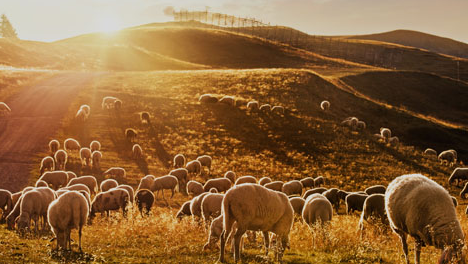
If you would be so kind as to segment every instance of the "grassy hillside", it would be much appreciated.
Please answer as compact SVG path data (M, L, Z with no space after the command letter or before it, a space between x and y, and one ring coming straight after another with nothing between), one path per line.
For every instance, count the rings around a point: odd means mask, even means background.
M49 71L38 71L22 70L18 70L6 67L4 68L0 68L0 102L6 100L10 96L16 93L25 86L56 74L55 72Z
M397 44L424 49L434 52L464 58L468 58L468 44L448 38L441 37L434 35L416 31L408 30L395 30L393 31L374 34L350 36L349 39L373 40Z

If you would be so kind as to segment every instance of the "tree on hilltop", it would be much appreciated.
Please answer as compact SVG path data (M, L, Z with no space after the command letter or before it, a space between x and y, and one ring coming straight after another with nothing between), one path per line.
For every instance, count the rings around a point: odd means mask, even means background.
M1 18L0 19L0 37L9 38L11 38L18 39L16 31L13 27L8 19L5 14L2 14Z

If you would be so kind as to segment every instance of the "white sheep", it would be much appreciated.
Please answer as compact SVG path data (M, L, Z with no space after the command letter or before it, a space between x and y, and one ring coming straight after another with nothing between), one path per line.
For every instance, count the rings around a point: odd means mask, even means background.
M127 205L130 200L129 193L124 189L115 188L105 192L98 193L94 198L91 205L90 220L94 218L96 213L100 212L101 213L106 212L106 215L109 216L111 210L118 210L122 209L123 216L126 217L126 209Z
M390 137L388 140L388 143L392 146L398 147L397 146L399 145L399 141L400 142L398 137L396 136L392 136L394 137Z
M64 150L68 152L69 154L72 151L78 151L82 148L81 147L80 143L76 140L72 138L66 138L64 142Z
M71 179L76 178L77 178L77 175L72 171L66 171L68 178L68 183Z
M130 142L134 142L134 141L136 138L138 134L136 130L131 128L127 128L125 131L125 135L126 139Z
M101 192L105 192L109 190L118 186L119 184L116 180L112 179L107 179L103 181L102 181L100 185L100 188Z
M42 180L37 180L35 186L36 187L49 187L49 184L46 182Z
M210 191L211 188L217 188L215 189L219 192L225 192L231 188L232 184L231 180L230 180L227 178L216 178L214 179L209 179L205 184L203 187L204 191L206 192Z
M178 186L178 179L174 176L170 175L166 175L164 176L158 177L154 180L152 185L151 187L151 191L155 192L156 190L156 199L160 190L161 190L163 199L165 199L164 196L164 190L167 189L171 190L171 198L174 196L176 189Z
M231 106L235 106L236 102L235 98L232 96L228 96L226 95L222 97L219 101L219 103L225 104Z
M119 100L115 97L109 96L107 96L102 99L102 109L109 109L114 107L114 105L115 101Z
M136 159L142 159L143 157L143 152L142 147L138 144L134 144L132 148L132 156Z
M259 103L256 101L251 101L247 103L247 110L248 108L251 112L255 112L259 110Z
M263 186L266 186L264 185L272 182L272 181L270 177L263 177L258 181L258 185L259 184Z
M314 188L315 186L315 182L313 178L311 177L307 177L300 180L300 181L302 184L305 190L306 187L307 188Z
M85 111L84 109L79 109L76 114L75 117L76 120L82 122L86 121L88 117L88 116Z
M150 124L150 120L151 116L150 116L149 112L148 112L145 111L140 113L140 119L141 123L145 125L146 124Z
M188 161L185 167L189 173L192 173L196 175L199 175L201 171L201 163L197 160L193 160L189 162Z
M429 156L433 156L437 157L437 151L431 148L427 148L424 152L425 155Z
M84 111L87 117L90 115L90 106L86 104L83 105L82 106L81 104L80 109Z
M205 192L193 198L190 202L190 215L200 218L202 217L201 204L203 200L203 198L207 195L211 193L209 192Z
M188 181L188 170L184 168L176 168L178 169L174 169L169 172L169 175L175 176L177 178L178 182L179 190L182 190L184 193L186 190L186 185ZM184 195L186 194L185 192Z
M211 222L209 235L208 236L208 240L206 244L204 245L203 250L206 250L214 247L216 243L219 239L223 230L223 215L220 215L217 217Z
M92 154L91 149L84 147L82 148L81 148L79 153L82 166L85 166L90 167L91 165L91 156Z
M149 215L151 208L154 203L155 199L154 194L149 190L145 189L141 189L136 192L134 199L137 205L140 212L141 216L143 216L143 208L147 209L146 210L146 215Z
M388 224L387 219L388 219L385 211L385 195L383 194L378 193L370 195L369 195L364 202L363 208L358 226L360 230L364 230L364 220L367 220L369 217L373 216L380 219L383 225L384 224Z
M257 183L257 179L253 176L249 176L249 175L247 176L242 176L237 179L235 183L235 185L237 185L245 183L252 183L256 184Z
M65 170L66 164L68 159L68 155L66 151L59 149L61 150L56 151L54 156L55 160L55 169L64 170Z
M30 227L30 221L33 220L35 224L35 229L36 233L38 232L39 220L41 217L43 220L43 229L45 228L45 224L47 221L47 209L49 205L56 197L55 193L50 188L46 187L40 187L33 190L29 191L23 195L20 206L20 213L17 219L18 230L22 231Z
M100 164L102 157L102 153L100 151L96 150L92 152L91 156L92 164L92 168L96 170L100 170L101 167Z
M260 111L267 112L271 112L271 108L272 108L270 104L264 104L260 106L259 109Z
M229 179L232 183L233 184L235 183L236 177L236 173L232 171L228 171L224 174L224 178L225 178Z
M0 223L1 222L3 222L11 211L13 209L12 194L10 191L4 189L0 189L0 210L1 208L3 212L2 214Z
M121 109L122 107L122 101L118 99L114 101L114 109L117 111Z
M83 191L87 193L89 195L91 195L91 190L86 185L79 183L80 184L75 184L70 186L64 187L58 190L78 191Z
M320 107L323 111L327 111L330 107L330 102L325 100L321 102Z
M293 222L294 217L293 209L286 194L270 190L258 184L242 184L234 187L226 193L222 203L222 214L224 217L223 231L221 237L220 262L224 262L225 244L228 237L229 237L234 223L237 222L237 230L234 235L234 244L235 250L234 257L237 262L240 258L240 240L244 233L248 230L262 231L265 239L266 252L268 255L269 239L268 232L272 232L276 234L276 247L278 260L281 262L284 249L289 246L289 235Z
M357 123L356 128L358 130L362 130L366 129L366 123L363 121L359 120Z
M325 178L323 176L319 176L315 178L314 179L314 186L316 187L320 187L320 186L325 184Z
M204 94L199 97L199 102L202 103L208 103L206 104L216 103L218 102L218 98L210 94Z
M186 190L187 188L187 194L194 195L192 196L197 196L204 192L204 189L202 184L196 181L192 180L188 182L187 185Z
M55 169L55 162L53 158L49 156L46 157L44 157L41 161L40 172L41 176L43 174L45 170L54 171Z
M67 249L71 250L71 239L70 237L71 229L78 229L79 239L79 250L82 250L81 244L82 232L83 227L86 223L90 209L89 210L89 205L84 195L75 191L69 191L60 196L60 197L51 203L47 212L48 218L48 222L57 240L57 251L60 247L63 249Z
M134 200L134 190L132 186L124 184L120 184L120 185L115 188L119 188L124 189L129 193L130 202L133 206Z
M374 185L367 188L366 188L364 192L369 195L377 193L384 194L385 194L386 190L386 187L383 185Z
M221 209L222 201L224 197L224 194L213 193L209 193L202 199L201 206L202 218L207 224L210 219L218 217L221 213Z
M271 108L271 112L274 113L284 115L285 111L285 108L282 106L274 106Z
M49 150L53 156L54 153L55 155L55 153L60 147L60 142L58 140L54 139L49 142Z
M265 187L272 190L279 191L281 192L282 190L282 188L284 184L282 181L275 181L268 183L263 186Z
M468 180L468 168L457 168L455 169L454 169L450 177L449 178L449 183L451 186L454 181L458 182L457 183L457 186L460 186L460 183L465 180Z
M303 208L305 203L305 200L303 198L299 197L290 197L289 200L295 213L300 216L302 215Z
M101 147L101 143L99 141L95 140L93 140L90 144L90 148L92 152L96 151L100 151Z
M391 135L391 130L388 128L381 127L380 130L380 132L381 136L385 138L385 140L386 140L390 139Z
M146 175L146 176L140 179L140 182L138 187L137 190L146 189L150 190L153 183L156 177L153 175Z
M118 180L127 178L126 177L126 172L124 168L118 167L111 167L103 173L103 177L110 176L108 177L113 177L113 178Z
M191 206L193 199L189 201L187 201L184 203L176 214L176 218L181 219L185 216L189 216L192 215L191 210Z
M310 226L314 225L318 222L322 225L332 220L333 212L333 208L330 202L325 196L321 194L316 193L311 195L306 199L303 207L302 216L303 220Z
M464 235L457 217L455 208L449 193L441 186L432 180L420 174L412 174L396 177L388 186L385 196L385 206L390 225L394 232L400 236L403 249L407 263L409 263L408 253L408 249L406 241L408 233L415 238L415 263L419 264L419 258L422 245L431 245L443 250L439 263L448 263L453 258L459 259L462 255L462 249L464 245Z
M297 194L301 197L302 193L303 186L301 182L297 180L291 180L291 181L284 183L282 187L282 192L289 196L292 195Z
M322 194L327 191L327 189L323 187L316 187L316 188L308 190L305 192L304 193L302 197L303 199L307 199L307 197L313 194L317 193ZM337 192L338 199L340 197L339 193Z
M197 160L200 162L201 166L208 168L208 175L212 174L211 173L211 171L212 157L208 155L203 155L198 157L197 157L196 161Z
M456 163L456 157L455 153L451 150L447 150L443 151L439 154L438 159L441 163L441 164L446 163L447 163L447 165L451 166Z
M186 160L184 155L182 154L178 154L174 156L173 162L173 166L176 168L181 168L185 166L185 164Z
M39 180L42 180L46 182L53 187L54 190L58 190L60 187L64 187L67 186L68 180L68 174L64 171L50 171L43 173Z
M97 181L95 177L90 175L88 176L82 176L75 178L71 179L68 183L67 187L70 186L77 184L82 184L86 185L89 189L92 195L96 194L98 191L98 186Z
M6 103L2 102L0 102L0 115L3 116L9 115L11 113L11 109Z

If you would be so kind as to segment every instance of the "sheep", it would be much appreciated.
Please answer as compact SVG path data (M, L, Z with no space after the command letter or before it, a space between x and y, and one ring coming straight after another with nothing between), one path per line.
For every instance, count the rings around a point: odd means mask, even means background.
M399 144L399 138L396 136L392 136L394 137L390 137L388 140L388 143L392 146L397 147Z
M4 189L0 189L0 207L2 210L3 211L0 222L4 222L6 218L6 216L10 213L13 208L12 197L12 193L9 191Z
M184 195L188 195L188 193L185 193L186 189L186 185L188 181L188 170L184 168L180 168L172 170L168 174L176 177L178 181L179 190L182 190L184 193Z
M49 171L42 174L42 176L38 179L47 182L47 184L52 185L53 189L56 190L60 188L60 187L64 187L67 186L68 180L68 174L64 171L53 171L51 172Z
M92 152L91 156L92 164L92 168L95 170L99 170L101 169L100 162L102 158L102 153L100 151L96 150Z
M380 133L376 134L378 133L374 134L373 133L373 138L377 140L378 141L385 141L385 137L383 137Z
M187 201L184 203L176 214L176 218L181 219L185 216L189 216L192 215L191 210L191 208L192 200L188 201Z
M305 200L303 198L299 197L290 197L289 200L295 213L298 215L301 215L302 213L303 208L305 203Z
M149 215L151 208L154 204L155 198L154 193L149 190L145 189L141 189L136 192L134 200L137 205L140 212L141 216L143 216L143 208L147 209L146 210L146 215Z
M225 178L229 179L232 183L233 184L234 184L236 180L236 176L235 172L231 171L227 171L224 175L224 179Z
M242 176L240 177L236 180L235 185L237 185L245 183L255 183L253 184L257 183L257 181L255 177L253 176Z
M463 199L466 199L466 195L468 192L468 182L467 182L464 187L460 193L460 197Z
M209 193L203 197L201 204L201 209L202 217L205 222L208 222L211 218L215 218L219 216L221 213L221 209L222 201L224 197L224 194L213 193Z
M154 182L155 176L153 175L147 175L141 179L140 180L139 186L138 186L137 190L144 189L150 189L153 182Z
M43 218L45 224L47 221L47 209L49 205L55 198L54 192L47 187L41 187L49 190L51 192L47 193L44 190L40 191L39 188L30 191L24 194L20 206L20 213L16 221L18 226L18 230L22 231L30 227L30 221L33 220L35 224L35 231L37 234L39 225L38 222L39 218ZM46 225L43 225L43 230Z
M49 184L46 182L42 180L37 180L35 186L36 187L49 187Z
M387 142L390 139L391 135L391 130L388 128L381 127L380 129L380 133L382 137L384 137Z
M320 107L323 111L327 111L330 107L330 102L325 100L321 102Z
M55 161L55 169L64 170L65 170L66 164L68 159L68 155L66 151L59 149L61 150L56 151L54 155Z
M353 130L356 130L358 127L358 122L359 122L358 118L354 117L349 117L347 118L341 122L341 125L347 126Z
M464 180L468 180L468 167L466 168L458 168L454 169L450 177L449 178L449 183L451 186L453 182L456 181L457 181L457 186L460 186L460 182L461 182Z
M100 188L101 192L105 192L109 190L118 186L119 185L117 181L113 179L107 179L103 181L102 181L100 185Z
M99 193L95 197L91 204L90 221L95 217L96 213L100 212L101 213L106 212L106 215L109 216L111 210L117 210L122 209L123 216L126 217L126 208L128 203L130 199L129 194L126 190L115 188L117 189L112 189L108 191Z
M442 164L446 162L448 166L449 165L452 166L455 162L456 164L456 158L454 152L450 150L446 150L444 151L443 151L439 154L438 159L441 163Z
M79 183L86 185L89 189L92 195L96 194L98 191L98 186L96 178L93 176L81 176L70 180L68 183L67 187L77 184L81 184Z
M209 190L209 193L219 193L217 189L213 187Z
M18 191L20 192L13 193L11 196L12 202L12 206L14 207L23 193L21 192L23 191Z
M69 191L51 203L47 211L48 218L48 222L52 230L56 237L57 243L57 251L60 247L66 250L68 245L68 250L71 250L71 239L70 237L71 229L78 229L79 241L79 250L82 251L81 240L83 227L86 223L89 213L89 204L85 197L81 193L74 191Z
M232 96L226 96L226 95L222 97L219 101L219 103L228 105L229 106L235 106L235 98Z
M189 173L194 173L192 174L199 175L201 172L201 165L200 161L196 160L193 160L189 162L188 161L185 167Z
M267 177L262 177L259 181L258 183L263 186L265 186L265 184L270 183L272 182L271 178Z
M77 175L72 171L66 171L68 178L68 180L67 184L71 179L76 178L77 178Z
M218 102L218 98L210 94L204 94L199 97L199 101L200 103L211 104L216 103Z
M285 112L285 108L282 106L274 106L271 108L271 112L274 113L283 115Z
M136 138L138 134L135 130L131 128L127 128L126 130L125 128L125 137L129 142L133 143Z
M186 160L184 155L182 154L178 154L174 156L173 162L173 166L176 168L181 168L185 166L185 164Z
M264 104L260 106L259 109L260 111L267 112L271 112L271 105L269 104Z
M54 171L55 169L55 162L53 158L49 156L45 157L41 160L40 174L42 175L43 174L45 170Z
M219 192L225 192L231 188L232 184L232 183L229 179L225 178L216 178L214 179L210 179L207 181L206 182L203 187L204 191L207 192L212 188L216 188L218 191Z
M291 180L291 181L284 183L282 188L282 192L289 196L291 195L298 194L300 197L302 194L302 190L303 186L301 182L297 180Z
M456 198L453 196L451 196L454 206L457 207L458 206L458 202Z
M219 239L223 230L223 215L220 215L214 219L211 223L210 227L210 231L208 236L208 240L206 244L204 245L203 249L204 251L208 249L213 248L215 244Z
M263 231L265 241L266 255L268 254L269 240L268 232L274 232L277 236L276 243L278 261L282 262L282 257L285 248L289 246L289 234L293 224L294 214L293 209L287 197L284 193L274 191L257 184L242 184L234 187L226 193L222 203L222 213L224 217L223 230L221 236L220 262L224 262L224 255L226 238L230 236L234 222L237 222L237 230L234 235L234 241L235 251L234 256L236 263L240 258L240 239L247 230Z
M64 140L64 150L68 152L69 154L72 151L78 151L82 148L81 147L80 143L76 140L72 138L68 138Z
M118 99L114 101L114 109L117 111L121 109L122 107L122 101Z
M76 120L80 122L82 122L86 121L88 117L84 109L79 109L76 114L75 117Z
M171 194L171 198L174 196L175 190L178 185L178 181L176 177L171 175L166 175L164 176L158 177L154 180L150 190L154 192L157 191L156 195L156 199L160 190L162 191L162 196L164 200L164 190L167 189L171 190L172 196Z
M138 144L134 144L132 148L132 156L136 159L142 159L143 157L143 151L140 145Z
M87 193L89 194L87 195L91 195L91 191L88 186L85 185L80 183L81 184L75 184L70 186L64 187L58 190L78 191L83 191Z
M314 188L315 186L315 182L313 178L311 177L307 177L305 178L300 180L300 181L302 184L304 188Z
M366 129L366 123L363 121L358 121L356 127L357 130L362 130Z
M281 192L282 190L282 188L284 184L282 181L274 181L269 183L268 183L263 186L267 188L268 189L273 190Z
M85 112L86 116L89 116L90 114L90 106L85 104L83 105L81 105L80 108L81 109Z
M208 175L212 174L211 173L211 171L212 157L208 155L203 155L198 157L197 157L196 161L197 160L200 162L201 166L207 167L208 169Z
M60 147L60 142L58 140L54 139L49 142L49 151L50 151L52 155L56 153L54 152L57 152Z
M134 202L134 190L132 186L124 184L121 184L115 188L125 189L129 194L130 203L133 204Z
M188 182L187 185L186 189L188 195L189 194L195 196L197 196L204 192L204 189L202 184L196 181L192 180Z
M368 194L350 193L350 194L346 196L345 200L346 206L346 213L349 214L355 211L363 211L363 209L364 203L367 198L369 195Z
M84 147L82 149L81 147L79 154L80 154L80 158L82 165L82 166L86 166L90 167L91 165L91 156L92 154L91 149Z
M462 255L462 249L464 245L464 235L457 217L454 205L448 192L441 186L432 180L420 174L410 174L397 177L389 184L385 196L385 208L392 230L400 236L406 262L409 263L407 242L406 244L407 235L410 234L415 240L415 263L420 264L419 258L422 245L431 245L443 250L439 263L449 263L449 259L458 259L457 263L464 263Z
M6 103L2 102L0 102L0 115L3 116L9 115L11 113L11 109Z
M259 109L259 103L256 101L251 101L247 103L247 109L252 112L257 112Z
M340 200L344 201L345 203L346 195L347 197L350 193L351 192L342 191L344 190L339 190L337 193L338 196Z
M314 186L316 187L320 187L320 186L325 184L325 178L323 176L319 176L315 178L314 179Z
M437 151L431 148L427 148L424 152L424 155L429 156L436 156L437 158Z
M143 111L145 112L141 112L140 114L140 118L141 124L150 124L150 116L149 112Z
M386 187L382 185L373 185L375 186L371 186L365 189L365 193L368 195L374 194L376 193L385 194L386 190Z
M305 201L302 212L302 217L305 223L310 226L315 225L319 221L323 225L332 220L333 212L332 204L330 202L325 196L321 194L316 193L309 196Z
M102 150L101 149L101 143L99 141L95 140L93 140L90 144L90 148L91 152L98 151Z
M327 189L323 187L316 187L316 188L308 190L304 193L302 197L303 199L307 199L307 197L313 194L317 193L321 194L325 192L326 190L327 192Z
M126 175L126 172L124 168L118 167L111 167L103 173L103 177L104 177L108 176L118 180L121 179L125 179Z
M191 200L190 207L190 211L192 216L200 218L202 217L201 204L203 200L203 199L206 195L210 194L209 192L205 192L195 197Z
M6 217L5 219L7 224L7 228L11 230L14 229L15 223L16 218L19 216L20 212L20 207L23 196L23 192L19 192L13 195L12 196L12 200L13 208L10 212ZM14 196L18 197L16 202L14 201L13 200L13 196Z
M114 104L116 100L119 100L115 97L109 96L107 96L102 99L102 109L109 109L114 107Z
M333 205L336 211L338 211L340 204L340 199L338 195L338 191L340 191L336 188L332 188L322 193Z
M365 200L359 223L359 229L362 230L364 229L364 220L367 220L370 216L374 216L380 219L382 224L388 224L387 216L385 210L385 196L384 194L376 193L377 194L372 194L368 196Z
M457 157L457 151L453 149L449 149L448 151L452 152L454 156L455 160L456 163Z

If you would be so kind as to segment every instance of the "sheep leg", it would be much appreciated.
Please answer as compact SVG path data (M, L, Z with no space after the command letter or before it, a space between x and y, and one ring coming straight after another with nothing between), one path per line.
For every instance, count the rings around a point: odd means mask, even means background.
M263 231L262 234L263 232L264 240L265 247L266 253L265 251L265 256L268 256L269 244L270 244L268 231Z
M225 249L226 239L227 234L226 230L223 230L220 237L220 254L219 261L222 263L226 262L224 260Z
M78 230L79 238L79 251L82 252L81 242L82 234L82 226L80 226Z
M421 245L421 241L418 239L416 239L415 242L415 264L419 264L420 262Z
M172 189L171 190L172 194L171 197L172 199L175 193L175 188L174 188Z
M235 262L236 262L240 260L240 245L241 239L246 230L245 230L238 228L234 236L235 249L234 256Z
M403 250L407 264L409 264L410 263L408 255L407 235L402 231L398 230L395 230L396 232L400 237L400 238L402 245Z

